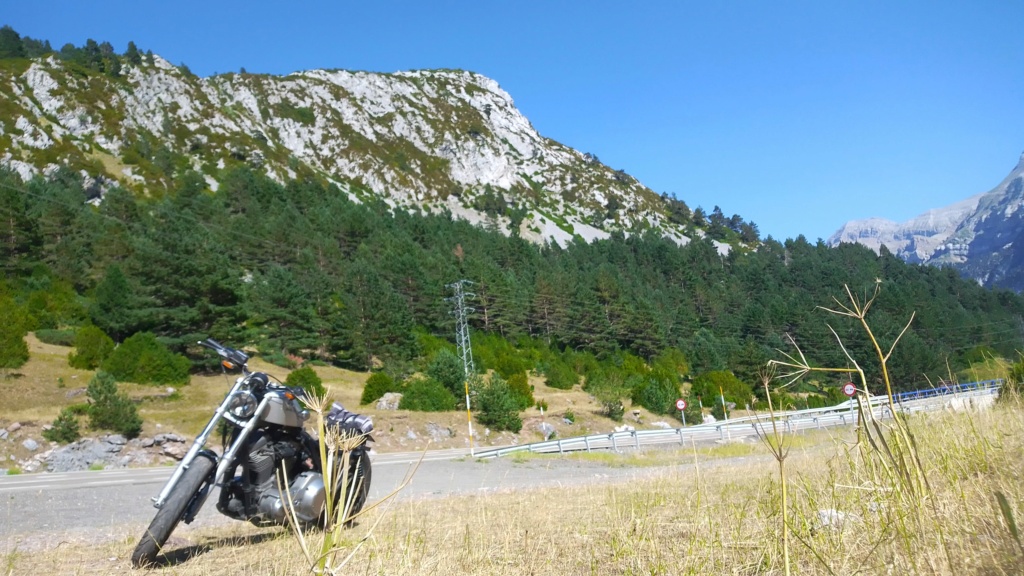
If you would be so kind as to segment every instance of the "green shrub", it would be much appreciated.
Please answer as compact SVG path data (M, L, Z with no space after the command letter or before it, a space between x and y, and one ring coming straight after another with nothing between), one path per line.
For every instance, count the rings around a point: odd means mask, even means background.
M326 393L321 379L311 367L305 366L291 372L287 377L285 383L289 386L296 387L300 387L309 394L321 397Z
M509 387L507 382L498 375L494 374L487 385L479 392L477 404L481 410L478 416L478 422L497 431L505 430L517 433L522 429L522 421L519 415L519 410L517 398Z
M291 358L280 352L261 352L260 357L265 361L279 367L290 369L296 368L296 363Z
M478 360L477 367L484 370L492 369L506 379L517 372L524 372L532 367L527 361L520 357L520 354L509 341L496 334L485 334L474 340L473 350L474 358Z
M602 406L602 414L603 414L614 421L619 422L623 420L625 409L624 405L619 397L609 398L600 399Z
M535 404L535 407L539 410L543 412L544 412L548 411L549 407L548 403L546 401L542 400L537 400Z
M808 408L823 408L828 407L834 405L828 401L828 399L821 395L817 394L809 394L805 399L807 409Z
M142 384L150 383L176 385L187 384L189 380L189 369L191 365L187 358L170 352L152 333L145 332L135 334L127 339L110 354L101 366L103 370L113 375L117 380L134 382Z
M426 370L427 376L442 384L456 397L464 396L465 390L464 380L465 374L462 360L446 347L437 351Z
M75 351L69 355L68 360L71 367L87 370L93 370L99 367L115 348L114 341L99 328L92 325L82 326L76 333L74 340Z
M40 329L35 331L35 335L41 342L52 345L65 346L74 346L76 335L76 331L72 330L54 329Z
M579 383L579 376L570 365L560 360L556 359L548 362L543 369L543 373L546 379L546 385L553 388L565 390L571 390L575 385Z
M75 403L64 408L72 414L78 416L85 416L89 414L90 407L90 403Z
M667 379L658 378L653 376L647 376L635 379L631 392L632 403L642 406L655 414L669 414L675 411L675 402L681 396L678 385Z
M681 350L674 348L667 348L651 361L651 370L657 377L677 383L689 373L689 364L684 354Z
M141 432L142 422L135 405L126 395L118 390L115 378L109 373L100 370L92 379L87 386L87 394L92 402L89 409L90 428L111 430L133 439Z
M716 400L711 409L711 415L718 421L722 421L726 419L725 406L722 404L721 399Z
M999 399L1008 398L1014 398L1019 396L1024 390L1024 356L1022 359L1011 366L1007 374L999 394Z
M367 405L376 401L386 394L392 392L399 392L401 388L390 375L384 372L374 372L367 380L360 401L361 405Z
M630 392L626 385L622 372L614 367L605 367L604 369L598 368L593 369L587 376L584 387L602 406L602 414L616 421L622 421L625 409L621 399Z
M566 410L563 415L564 419L571 423L575 423L576 418L574 412L571 410Z
M399 405L400 409L429 412L450 411L456 409L456 400L450 391L437 381L430 378L418 377L406 382L402 390L403 396Z
M76 414L70 407L65 407L60 413L57 418L53 423L53 427L42 432L43 437L51 442L68 443L75 442L81 437L79 423Z
M419 353L425 358L434 358L440 350L445 349L454 353L455 347L451 343L444 339L429 333L422 328L417 328L414 332L417 346Z
M750 403L753 395L753 390L751 386L741 381L730 371L721 370L709 372L702 374L695 379L691 390L694 394L703 398L706 404L721 403L719 396L723 393L727 402L734 402L738 406L743 406Z
M0 370L18 368L25 364L29 358L28 346L24 338L27 332L25 325L27 320L23 312L10 297L2 297L0 301L0 309L5 314L5 319L0 322Z
M509 388L516 400L517 406L519 410L524 410L531 406L535 403L531 387L529 384L526 372L517 372L508 377L506 381Z

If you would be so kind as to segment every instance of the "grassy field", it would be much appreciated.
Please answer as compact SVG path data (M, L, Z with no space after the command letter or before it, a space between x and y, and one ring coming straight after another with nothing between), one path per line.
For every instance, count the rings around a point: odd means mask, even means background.
M708 465L707 458L734 455L712 449L662 453L645 464L655 466L685 458L697 463L696 468L667 467L649 480L572 488L513 491L491 495L405 502L373 511L345 534L341 549L356 551L341 574L424 575L784 574L779 476L771 458L741 459L738 464ZM793 574L1021 574L1024 570L1024 549L1017 531L1024 512L1024 461L1024 408L1013 400L982 412L947 412L915 417L909 422L929 484L928 493L909 497L894 486L879 483L876 458L857 443L853 430L802 437L788 458L790 561ZM153 573L192 576L223 574L299 575L310 572L284 529L259 529L237 523L229 527L193 532L172 542L171 564ZM130 574L127 558L135 542L133 538L98 546L59 545L54 549L0 556L0 574ZM599 459L613 465L638 465L639 455L574 457ZM750 454L769 455L768 448L755 445Z
M85 388L94 373L69 367L66 356L74 349L42 343L29 333L30 361L0 380L0 397L6 398L0 410L0 428L17 422L25 426L17 435L18 442L0 443L0 460L27 458L31 454L20 448L20 440L29 437L41 441L40 428L54 420L62 407L86 401ZM350 409L370 415L375 423L376 449L380 451L417 451L426 448L453 448L470 446L465 412L425 413L404 410L386 411L358 404L368 374L331 367L314 367L333 397ZM535 407L522 412L524 426L520 433L492 433L474 422L475 445L499 446L544 440L539 428L541 422L553 426L559 436L565 437L610 431L619 424L599 414L601 407L590 395L578 388L567 391L547 387L541 378L530 377L536 399L546 401L549 409L543 414ZM169 431L192 437L200 431L231 384L223 375L193 376L189 385L182 386L169 398L165 387L118 383L139 404L139 412L144 421L143 436ZM250 363L250 369L266 372L284 381L290 371L254 358ZM626 423L642 428L654 422L672 420L640 409L639 419L627 414ZM563 415L568 411L574 412L575 423L564 422ZM104 433L83 428L83 434L95 435Z
M584 574L816 574L1018 575L1024 572L1024 540L1020 532L1024 511L1024 407L1016 397L981 412L941 412L911 416L899 428L889 419L865 430L822 431L774 441L790 450L782 468L773 458L769 444L724 444L687 450L568 456L516 456L520 458L550 458L567 467L583 459L609 466L647 467L657 472L647 479L437 499L405 500L369 511L339 541L339 559L352 556L336 573L401 575ZM308 574L309 566L296 549L295 539L285 529L260 529L238 523L176 534L168 544L167 564L153 572L189 576L224 574ZM0 418L27 422L29 429L53 418L62 405L83 401L72 393L92 375L66 367L66 349L32 341L30 364L0 384L0 392L10 398ZM65 542L0 553L0 576L31 574L132 574L128 561L139 527L126 527L123 540L84 544ZM150 398L166 391L127 384L128 393L139 399L148 434L158 430L194 433L228 386L221 377L200 377L168 399ZM585 392L548 390L540 384L536 395L549 403L548 422L558 421L560 434L568 436L611 427ZM379 440L389 449L423 448L425 425L464 426L464 415L381 412L369 408L377 423ZM355 407L365 375L328 368L317 371L342 402ZM536 440L535 417L527 413L527 427L514 441ZM559 420L563 410L574 410L579 420L572 427ZM284 370L255 363L284 379ZM466 440L461 432L448 440L450 446ZM490 437L490 443L507 443L508 437ZM695 466L678 467L681 458ZM655 420L642 411L640 420Z

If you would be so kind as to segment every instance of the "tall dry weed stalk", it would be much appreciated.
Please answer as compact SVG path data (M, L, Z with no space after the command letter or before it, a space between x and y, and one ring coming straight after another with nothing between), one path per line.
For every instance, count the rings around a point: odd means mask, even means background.
M774 405L769 385L776 377L776 369L775 365L768 365L759 375L767 397L771 427L771 434L767 433L762 422L758 421L759 427L754 428L758 431L758 437L768 449L777 463L781 495L781 512L782 546L785 575L789 576L791 572L789 541L788 490L785 463L789 453L790 445L784 432L779 428Z
M859 426L857 430L861 461L867 469L869 487L879 492L888 503L881 509L903 511L889 518L908 551L912 553L914 545L911 534L920 532L926 524L921 513L929 506L937 513L926 470L920 459L916 440L907 416L895 403L888 365L896 346L910 327L914 317L914 313L886 351L883 348L867 320L867 315L879 294L881 285L878 281L870 297L862 299L853 294L848 286L844 286L847 303L835 298L836 308L818 307L827 313L856 320L861 326L878 358L881 380L885 388L883 413L877 415L870 394L867 377L862 366L849 350L832 326L827 326L850 364L845 367L813 367L796 342L790 337L795 353L780 352L786 360L772 360L768 362L769 369L782 369L777 378L789 385L811 372L846 373L858 380L856 399ZM954 566L940 524L938 536L946 552L946 559L950 567ZM889 416L889 420L882 420L883 415Z
M400 485L378 502L355 511L355 500L362 487L363 475L359 469L353 476L349 474L354 450L365 440L365 435L352 435L336 427L326 426L326 415L332 405L326 395L321 396L311 395L306 401L308 408L315 414L319 453L326 495L323 530L308 525L300 520L292 507L286 506L290 528L313 574L322 575L339 575L358 551L373 534L386 514L380 514L374 523L359 540L351 544L346 544L342 531L360 516L386 503L390 504L397 495L409 484L419 465L413 466ZM287 483L279 481L279 489L285 493L287 502L291 502L292 498Z

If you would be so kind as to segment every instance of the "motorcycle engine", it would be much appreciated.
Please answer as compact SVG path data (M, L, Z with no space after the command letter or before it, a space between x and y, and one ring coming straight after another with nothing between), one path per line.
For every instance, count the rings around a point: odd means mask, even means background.
M250 448L245 468L247 483L240 477L235 477L224 489L218 509L227 515L242 520L248 520L258 526L286 523L288 514L282 492L278 487L278 480L283 468L285 478L289 478L288 487L296 516L301 522L310 523L317 521L321 515L326 499L326 490L320 473L304 469L302 446L292 438L276 439L264 435L256 440Z
M250 452L248 466L250 484L256 496L256 516L250 519L255 525L282 524L286 521L287 513L284 500L285 495L278 488L278 478L283 467L286 477L291 477L299 463L301 452L301 445L291 440L283 440L276 442L269 442L265 437L257 441ZM319 518L326 499L326 491L320 473L306 470L296 475L290 480L288 488L296 517L302 522L314 522Z
M303 523L312 523L318 520L324 507L326 498L326 492L321 473L310 471L304 471L294 478L288 489L296 518ZM284 496L274 487L261 493L259 502L258 509L264 520L279 524L283 524L286 520L287 513L285 507Z

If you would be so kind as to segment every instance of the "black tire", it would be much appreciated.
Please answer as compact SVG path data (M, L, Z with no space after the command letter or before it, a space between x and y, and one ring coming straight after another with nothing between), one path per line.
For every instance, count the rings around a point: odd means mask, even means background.
M365 449L361 449L352 453L349 465L348 476L346 487L351 495L352 490L359 490L352 496L352 506L348 513L349 519L361 511L367 499L372 473L371 465L369 456ZM340 495L340 488L334 501L334 509L336 514L340 514L340 509L348 499ZM319 520L321 527L331 529L329 524L325 508ZM351 519L344 524L349 527L353 524Z
M152 565L163 546L183 516L190 502L210 477L215 465L209 457L198 455L184 472L164 504L158 511L132 553L132 565L137 568Z

